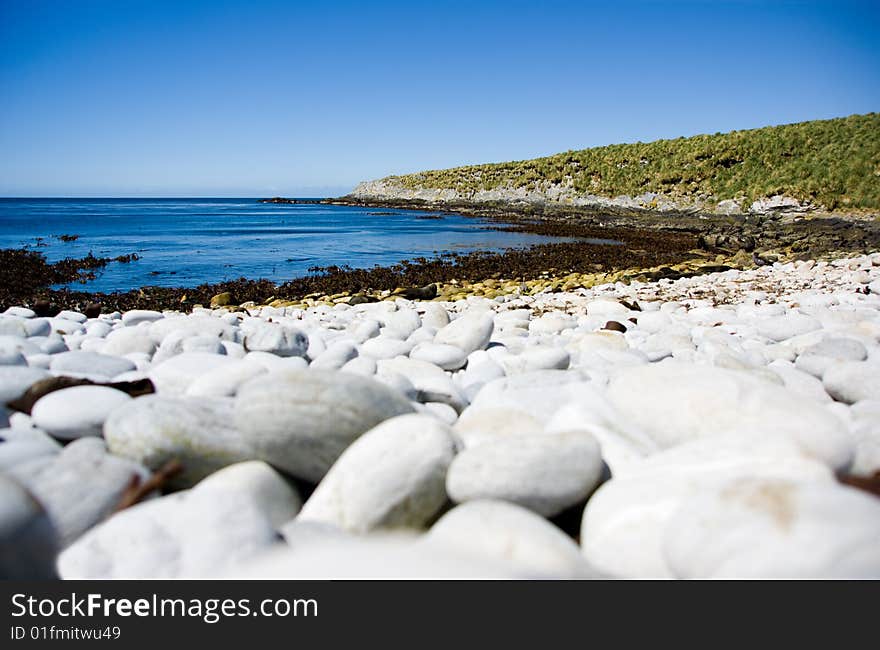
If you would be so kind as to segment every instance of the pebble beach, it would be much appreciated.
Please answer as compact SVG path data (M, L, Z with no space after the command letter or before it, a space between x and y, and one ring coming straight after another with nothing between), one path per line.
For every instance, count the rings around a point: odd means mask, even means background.
M0 573L13 578L111 579L138 578L578 578L880 578L880 253L823 260L799 260L658 281L611 282L578 289L560 282L474 295L415 300L389 295L375 302L198 307L189 312L136 310L89 315L69 309L46 318L25 307L9 307L0 318Z

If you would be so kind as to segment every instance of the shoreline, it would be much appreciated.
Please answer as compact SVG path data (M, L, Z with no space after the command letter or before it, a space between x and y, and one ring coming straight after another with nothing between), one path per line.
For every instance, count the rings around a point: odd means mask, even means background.
M345 302L356 296L360 301L375 301L418 287L436 286L436 299L459 299L467 295L550 292L619 281L673 279L732 269L748 269L779 261L832 258L880 251L880 223L838 218L793 219L773 214L741 216L708 215L691 212L662 213L626 208L606 209L528 204L440 204L409 200L377 201L345 197L309 200L274 198L259 201L346 205L384 209L426 210L481 218L494 224L486 228L576 238L575 242L534 245L526 249L509 249L500 253L480 251L464 254L446 253L434 258L414 258L397 264L360 269L327 267L319 274L297 277L279 284L267 280L242 278L225 282L178 288L144 286L127 292L103 293L48 288L58 283L56 266L63 264L72 281L77 278L77 259L50 265L30 259L22 270L14 249L3 250L5 272L0 274L0 308L46 302L56 309L82 309L89 303L99 302L107 309L121 310L142 308L190 310L198 306L254 305L299 306ZM609 239L624 242L618 246L590 243L587 239ZM82 260L82 269L95 269L95 258Z

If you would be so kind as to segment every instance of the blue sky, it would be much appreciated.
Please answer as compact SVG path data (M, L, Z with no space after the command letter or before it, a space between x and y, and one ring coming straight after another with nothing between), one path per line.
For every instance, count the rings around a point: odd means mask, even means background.
M423 169L525 158L597 145L723 131L880 110L880 3L834 1L544 2L442 2L176 1L0 0L0 196L307 196L342 194L361 180Z

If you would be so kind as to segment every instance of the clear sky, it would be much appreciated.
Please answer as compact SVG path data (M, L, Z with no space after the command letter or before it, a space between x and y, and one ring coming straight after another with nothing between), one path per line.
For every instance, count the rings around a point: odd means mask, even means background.
M549 0L382 2L122 0L0 0L0 196L322 196L343 194L361 180L424 169L526 158L597 145L722 131L880 111L880 1L832 1L565 2Z

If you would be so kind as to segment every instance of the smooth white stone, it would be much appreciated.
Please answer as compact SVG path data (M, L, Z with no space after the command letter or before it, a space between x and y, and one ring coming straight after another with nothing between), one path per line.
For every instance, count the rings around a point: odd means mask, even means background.
M373 319L367 319L362 321L354 323L349 327L352 336L358 343L362 343L372 338L379 336L380 332L380 323Z
M360 353L371 357L378 360L395 358L395 357L408 355L414 346L412 343L398 339L391 338L383 334L367 340L360 345Z
M221 340L221 344L225 350L226 356L236 359L243 359L247 353L243 346L239 343L225 340Z
M339 370L347 363L358 356L357 346L349 340L340 340L333 343L326 347L325 351L314 360L310 365L314 368L332 370Z
M135 364L128 360L120 357L85 351L74 350L54 355L50 368L54 373L62 375L73 373L77 375L87 375L103 377L108 380L121 373L136 369Z
M190 490L179 492L125 509L91 530L61 554L58 561L59 572L64 579L173 579L206 577L255 557L261 552L278 544L278 527L296 514L300 505L299 494L277 473L262 461L235 464L213 474Z
M388 418L412 412L412 408L403 396L374 380L347 373L321 370L268 373L251 380L240 387L235 400L235 423L261 456L285 471L311 482L319 481L344 450L363 433Z
M596 486L602 471L602 462L599 445L591 434L580 430L565 433L505 436L465 450L456 457L449 469L447 480L447 490L451 499L458 503L480 499L496 499L515 503L546 517L552 517L568 507L583 501Z
M30 386L37 382L50 376L46 371L40 368L34 368L26 366L0 366L0 405L4 405L9 402L21 397Z
M70 335L80 332L84 329L83 324L80 322L57 317L53 317L49 321L51 325L51 331L61 334Z
M3 314L9 316L14 316L20 318L31 319L35 317L35 312L28 308L17 306L11 306L4 311Z
M106 337L106 343L102 351L103 353L118 356L123 356L130 353L135 352L151 355L156 351L156 343L152 340L147 332L140 328L128 328L126 327L112 331Z
M588 315L593 316L610 317L608 318L629 316L630 312L629 309L615 300L603 299L596 299L588 302L586 306L586 311Z
M863 400L875 400L880 399L880 359L874 360L844 362L830 366L823 375L823 384L827 392L836 400L850 404Z
M438 367L430 363L403 357L381 360L377 364L379 374L386 372L398 373L410 381L417 391L417 401L424 402L432 401L446 403L460 412L467 405L467 400L448 374Z
M224 365L210 372L203 374L194 380L186 389L186 395L195 396L222 397L234 396L241 385L253 378L267 372L265 367L250 360L242 359L233 364Z
M463 367L467 361L467 355L459 348L453 345L433 343L434 342L423 342L414 346L410 353L410 358L431 363L445 370L456 370Z
M833 474L827 466L805 455L802 447L792 439L782 436L768 438L757 432L750 435L738 433L701 439L670 449L628 466L617 473L591 496L584 511L581 530L581 545L585 556L597 568L613 576L643 578L669 578L673 575L663 555L663 536L671 517L687 498L728 480L744 477L767 477L813 481L834 481Z
M437 521L424 538L425 543L436 545L477 557L481 556L508 566L510 570L525 574L533 578L576 578L595 577L596 573L584 560L574 542L560 530L539 516L522 507L502 501L478 500L468 502L452 509Z
M827 338L822 341L807 348L798 356L795 365L801 370L821 379L825 371L830 367L838 363L848 361L861 361L866 359L868 352L864 345L857 340L844 338Z
M780 341L821 329L821 322L814 318L791 310L787 314L759 320L755 324L759 335L773 341Z
M150 368L148 375L155 387L157 392L170 395L181 395L185 393L191 384L201 377L209 373L216 373L226 368L235 366L239 362L224 355L201 352L188 352L177 355Z
M822 403L831 402L831 397L827 394L821 381L814 376L797 368L793 364L780 360L769 363L767 368L777 374L783 381L785 386L788 390L801 396Z
M349 532L362 533L381 528L421 527L434 516L446 500L445 481L447 469L455 453L455 445L448 427L428 416L413 414L390 418L365 433L350 445L333 465L303 507L298 520L318 521L333 524Z
M454 408L447 404L438 402L427 402L421 406L429 413L443 422L451 426L456 422L458 415Z
M564 313L552 312L548 312L537 318L532 320L528 325L528 329L531 334L556 334L568 329L574 329L577 325L576 319Z
M800 482L779 479L749 478L727 483L706 491L685 502L669 523L664 539L664 554L677 577L693 579L880 579L880 553L876 544L880 536L880 500L869 494L832 482Z
M181 344L182 353L191 353L195 352L226 356L226 349L219 338L207 335L184 338Z
M86 315L80 312L69 310L61 310L55 317L80 323L85 323L87 319Z
M501 360L501 364L504 368L507 375L533 371L550 369L567 370L570 364L570 355L565 349L546 345L527 346L519 355L509 356Z
M363 376L370 377L376 374L377 368L377 364L376 360L368 356L359 356L344 364L340 370L346 372Z
M52 332L52 328L50 320L46 318L34 318L23 321L24 326L28 337L43 336L49 336Z
M25 324L25 319L12 316L0 316L0 336L7 336L19 338L26 338L28 334Z
M62 352L68 351L69 349L67 345L62 338L57 336L49 336L40 342L39 345L41 352L52 355Z
M472 404L462 412L454 428L468 447L477 444L482 440L491 439L499 435L536 433L541 431L544 425L556 411L568 402L578 399L582 392L589 384L581 374L575 371L543 370L498 379L488 383L478 392Z
M223 340L236 341L239 328L214 317L195 314L197 315L172 315L153 322L149 325L149 335L158 344L162 344L165 338L173 333L181 340L190 336L208 335L217 337Z
M176 458L183 466L183 471L170 480L172 486L188 487L215 471L231 464L259 457L249 437L234 427L233 399L196 397L178 398L154 395L148 395L133 400L114 410L104 424L104 435L111 453L128 458L155 471Z
M268 352L284 357L305 357L310 343L308 337L302 330L291 326L283 325L276 323L260 322L250 324L242 342L246 350Z
M611 378L607 394L610 402L623 416L647 434L663 449L694 439L730 433L752 434L760 433L766 436L789 435L800 441L815 457L833 468L843 468L851 461L854 443L838 419L821 406L784 388L739 371L667 361L662 363L623 369Z
M151 323L163 319L165 315L160 312L149 310L131 310L123 314L122 319L123 325L130 327L145 322L149 322Z
M112 411L132 399L128 394L110 387L100 386L75 386L51 392L37 400L32 409L31 415L36 426L57 438L69 440L85 436L101 436L104 422Z
M467 354L479 349L485 349L489 342L494 328L494 320L492 314L480 311L470 311L438 330L435 339L436 343L452 345L462 350Z
M441 305L434 303L426 303L424 306L424 313L421 319L423 327L432 327L438 330L449 324L449 315L445 308Z
M0 472L0 575L7 580L48 580L56 578L55 561L58 546L56 533L49 517L36 499L22 485Z
M374 378L378 381L404 396L409 400L415 401L419 398L419 393L413 384L408 378L397 372L382 368L378 368Z
M94 438L73 441L58 453L17 467L9 473L28 488L47 510L58 533L61 546L66 547L87 530L112 513L133 479L143 481L149 477L149 472L144 467L125 459L108 454L104 440Z
M58 442L43 432L35 429L21 429L5 428L0 430L0 472L8 472L18 465L22 464L35 459L56 455L62 448Z

